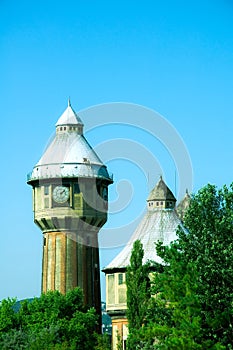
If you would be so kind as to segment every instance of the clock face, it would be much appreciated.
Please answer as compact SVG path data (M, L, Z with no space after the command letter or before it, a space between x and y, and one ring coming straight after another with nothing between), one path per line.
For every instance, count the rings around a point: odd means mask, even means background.
M58 203L65 203L69 198L70 194L69 192L69 188L64 186L56 186L53 190L53 199Z

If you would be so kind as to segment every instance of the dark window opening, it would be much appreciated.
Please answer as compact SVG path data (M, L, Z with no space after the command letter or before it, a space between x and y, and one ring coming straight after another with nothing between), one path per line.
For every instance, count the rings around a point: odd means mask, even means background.
M44 187L44 195L49 195L49 187L50 186L46 185Z
M119 273L121 274L118 274L118 285L122 285L123 283L123 273Z
M75 183L74 186L74 192L75 194L79 194L80 192L80 188L78 183Z
M106 186L105 188L104 186L102 195L104 200L107 201L108 199L108 192Z

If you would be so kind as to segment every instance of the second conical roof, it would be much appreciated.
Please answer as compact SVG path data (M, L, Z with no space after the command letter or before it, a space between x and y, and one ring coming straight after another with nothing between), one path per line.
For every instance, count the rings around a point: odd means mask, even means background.
M158 182L149 195L147 201L156 200L160 201L161 200L169 200L176 201L176 199L173 194L172 192L165 183L162 178L162 176L161 176Z

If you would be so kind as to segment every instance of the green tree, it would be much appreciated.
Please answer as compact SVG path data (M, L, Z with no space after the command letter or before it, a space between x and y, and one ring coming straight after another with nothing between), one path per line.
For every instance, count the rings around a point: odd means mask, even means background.
M214 185L208 185L195 194L192 199L184 220L184 226L180 226L178 233L178 240L169 247L165 247L160 244L157 245L157 252L163 259L165 263L162 273L156 274L154 284L155 302L157 309L168 310L165 317L152 324L150 331L158 342L155 349L233 349L233 270L232 266L233 256L233 184L228 189L225 185L220 191Z
M156 248L162 258L163 255L165 262L170 264L164 266L164 272L155 274L152 289L154 293L154 307L152 310L157 313L151 318L153 321L150 325L150 331L144 335L153 335L154 345L154 349L173 350L219 349L216 346L216 341L212 341L205 339L201 319L201 306L198 297L198 275L196 267L192 262L183 261L181 252L173 246L169 248L163 247L159 243ZM160 250L164 250L164 255Z
M106 333L102 334L104 335L99 335L98 333L97 338L97 344L95 348L95 350L111 350L111 340L110 336Z
M0 305L0 349L42 349L46 350L55 349L75 349L77 350L94 349L97 342L95 333L95 329L97 321L97 316L94 308L86 309L83 304L83 297L80 288L76 288L63 295L57 291L43 294L39 298L35 298L30 301L27 300L22 303L18 312L13 311L16 305L16 299L3 300Z
M127 348L129 349L135 350L137 345L140 340L138 337L138 331L146 321L146 315L150 298L149 264L143 265L143 258L144 254L143 247L142 243L138 240L134 242L132 253L131 252L130 264L127 268L126 276L127 294L127 314L128 322L129 336L127 340Z
M233 349L233 183L229 188L226 186L219 190L213 185L208 185L199 191L193 198L185 219L185 227L189 230L187 235L183 230L179 229L180 246L186 261L192 262L196 265L198 274L198 283L197 294L201 307L201 311L202 325L206 339L217 340L229 349Z
M13 308L16 303L16 299L12 299L8 298L3 300L2 301L0 305L0 335L2 332L6 332L17 326L17 316L15 313Z

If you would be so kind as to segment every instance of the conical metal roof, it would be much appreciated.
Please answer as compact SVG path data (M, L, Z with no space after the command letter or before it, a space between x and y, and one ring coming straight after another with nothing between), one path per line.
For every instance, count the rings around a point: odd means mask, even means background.
M75 125L82 125L83 127L83 123L81 119L76 113L71 106L70 99L68 101L68 106L62 115L61 115L56 124L56 126L63 126L68 125L66 126Z
M112 182L112 179L108 172L106 167L85 138L82 133L83 123L72 108L69 102L65 111L58 120L56 127L56 134L50 143L39 161L28 176L28 182L47 178L82 177L87 177L104 178Z
M164 245L169 245L173 241L177 239L176 231L181 222L174 208L156 208L152 210L148 210L133 234L130 240L120 253L104 269L105 272L126 268L130 262L130 258L134 242L139 239L143 245L144 252L143 265L148 261L154 261L161 264L163 260L156 254L155 243L160 241ZM160 178L159 182L152 191L149 197L150 197L156 200L164 200L168 198L170 199L176 200L172 193L161 178Z
M176 199L171 191L165 183L162 178L162 175L154 188L150 193L148 197L147 201L152 200L156 200L158 201L163 200L167 200L176 201Z
M149 211L146 213L141 222L135 231L130 240L120 253L104 268L104 271L126 268L130 262L130 258L133 247L133 245L136 240L140 240L143 245L144 252L143 263L144 264L148 261L154 261L161 264L163 260L157 255L155 247L155 242L161 242L165 245L169 245L173 241L177 239L176 232L178 227L181 223L175 211L168 209L161 209L153 212Z

